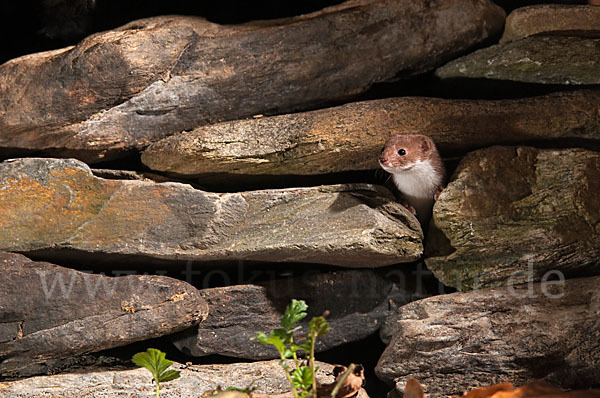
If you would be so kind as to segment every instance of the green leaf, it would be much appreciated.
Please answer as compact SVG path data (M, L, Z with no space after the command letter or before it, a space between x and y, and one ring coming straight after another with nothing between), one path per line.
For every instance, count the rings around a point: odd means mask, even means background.
M164 354L165 356L164 352L158 364L158 374L161 375L162 375L164 371L172 365L173 365L173 361L168 360L164 358ZM162 380L163 379L159 380L162 381Z
M256 340L258 340L260 344L265 345L274 345L282 356L286 348L284 342L278 334L277 330L273 330L268 336L261 332L256 332Z
M132 357L132 361L137 365L141 367L143 367L149 370L150 370L154 375L155 371L151 358L148 353L144 352L139 352L141 353L137 353Z
M299 368L295 369L291 372L292 379L294 387L303 390L309 390L312 386L314 378L313 371L307 366L300 366Z
M309 334L315 337L319 337L324 335L329 332L329 327L327 322L325 318L321 316L317 317L313 317L309 323Z
M292 333L280 328L276 329L271 332L271 335L278 337L282 342L285 345L290 343L292 339Z
M253 392L258 388L256 387L254 387L254 382L252 382L248 387L244 388L235 387L231 386L226 389L226 391L235 391L242 392L247 394L251 394Z
M258 343L264 344L268 344L270 343L266 343L267 338L268 338L266 334L262 332L256 332L256 334L255 336L250 338L251 342L252 340L256 340L260 342Z
M306 304L303 300L298 300L292 299L292 302L287 306L284 314L280 322L281 326L287 331L289 331L295 323L307 316L306 310L308 308Z
M166 382L171 381L180 377L180 372L175 370L168 370L166 371L160 375L160 382Z
M307 342L308 343L301 344L297 344L295 343L291 344L290 349L297 352L298 351L303 351L307 353L309 353L311 348L310 344Z
M259 332L254 339L265 345L271 344L277 348L280 354L280 364L286 372L286 376L291 385L294 398L308 398L314 395L316 387L316 382L314 376L314 368L314 350L316 338L323 335L329 331L328 325L324 317L315 317L309 323L309 329L304 338L304 342L301 344L294 342L294 333L299 331L302 327L295 324L307 316L307 306L305 302L301 300L292 300L290 304L286 307L285 311L280 321L281 328L271 331L269 335ZM298 367L298 351L303 351L308 355L310 366L301 366L291 371L286 359L294 357L294 362Z
M132 357L132 361L137 365L145 368L149 370L152 375L154 380L158 380L159 371L158 370L158 366L160 358L160 351L152 348L148 348L146 352L137 353Z
M283 360L284 359L288 359L292 357L294 353L294 351L289 348L286 348L281 356Z
M157 387L155 391L160 391L161 389L159 383L173 380L180 377L180 372L173 370L167 370L174 362L165 358L166 354L157 349L149 348L144 352L137 353L132 357L132 361L137 365L146 368L152 373L153 379Z

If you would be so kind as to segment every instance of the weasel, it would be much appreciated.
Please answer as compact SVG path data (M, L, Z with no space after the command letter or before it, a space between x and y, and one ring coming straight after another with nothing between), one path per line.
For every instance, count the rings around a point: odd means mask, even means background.
M389 137L379 157L379 164L386 171L392 174L393 180L397 188L403 195L408 204L407 208L415 213L421 224L425 226L430 218L434 201L438 198L443 188L445 173L444 165L434 143L429 137L422 135L399 134Z

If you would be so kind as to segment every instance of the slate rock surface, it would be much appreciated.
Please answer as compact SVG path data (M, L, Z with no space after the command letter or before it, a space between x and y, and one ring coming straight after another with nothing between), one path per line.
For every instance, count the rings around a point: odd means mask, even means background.
M239 25L218 25L197 17L166 16L134 21L120 28L90 36L76 46L17 58L0 66L0 148L16 157L32 151L63 157L72 156L90 163L124 156L168 135L218 121L233 120L261 113L281 113L314 106L362 93L375 82L388 80L400 74L411 74L429 71L476 44L501 32L505 16L503 10L488 0L440 0L425 2L386 0L353 0L312 13L288 19L255 22Z
M142 155L142 161L151 169L188 176L206 176L219 173L249 175L311 175L353 170L378 169L377 159L383 145L390 134L417 133L429 135L443 154L456 156L477 148L498 144L510 144L553 141L558 142L574 141L584 145L597 146L600 142L600 90L579 90L523 99L486 101L482 100L451 100L436 98L412 97L394 98L352 103L337 107L277 116L227 122L197 128L192 131L174 135L151 145Z
M595 384L600 378L600 296L598 289L600 277L591 277L482 290L436 296L413 302L401 307L386 322L382 330L383 339L390 341L376 368L377 375L387 382L396 383L396 391L403 391L407 379L412 376L420 381L430 398L445 397L451 394L459 394L476 386L485 386L502 382L511 382L518 386L541 378L561 388L585 389Z
M91 368L81 372L60 374L51 376L41 376L0 384L0 398L25 398L34 397L57 398L146 398L154 395L149 371L142 368L134 369L112 368ZM278 361L273 361L219 365L184 365L175 363L172 368L181 372L180 378L161 385L160 396L164 398L201 398L203 393L220 387L224 389L230 386L239 388L256 387L258 393L276 394L289 391L289 384ZM317 379L323 383L331 383L334 379L332 375L333 366L322 362L317 362L318 369ZM361 388L357 398L368 398L367 393Z
M81 258L115 256L124 261L133 258L141 262L153 259L172 260L195 260L205 263L217 260L231 261L242 260L318 263L346 266L371 267L414 261L422 255L422 233L417 221L384 187L362 184L342 185L218 194L197 190L186 184L174 183L159 183L131 180L107 180L93 176L88 166L74 159L25 158L0 163L0 250L31 252L60 259L70 257Z
M530 36L522 39L485 48L452 61L437 69L435 75L442 79L488 79L528 83L566 85L571 86L600 84L600 38L590 38L555 36Z
M274 359L280 356L274 347L261 345L256 341L249 341L259 332L266 333L280 327L279 322L287 306L292 299L303 299L308 305L308 316L299 324L304 328L298 333L299 337L307 332L310 319L328 311L327 321L330 329L328 333L317 340L316 351L320 352L350 342L361 340L376 332L384 320L396 306L411 302L413 292L400 290L396 285L370 270L354 270L328 273L310 273L284 279L275 279L264 283L221 287L200 290L208 305L210 314L200 327L181 332L173 337L175 345L187 355L200 356L215 354L252 359Z
M119 277L111 277L77 271L45 262L35 262L20 254L0 252L0 348L0 377L24 376L44 372L46 368L46 362L125 345L134 342L162 336L182 330L198 323L207 316L208 306L196 288L185 282L162 276L134 275Z
M584 37L594 35L600 35L600 7L587 5L539 4L541 5L528 6L517 9L510 13L506 20L504 32L500 42L507 42L537 34L546 34L572 36L580 35Z
M450 182L434 206L432 228L427 241L426 265L445 284L462 290L553 278L559 273L564 277L600 273L600 202L597 197L600 190L600 153L581 149L538 149L531 147L493 147L470 153L462 160Z

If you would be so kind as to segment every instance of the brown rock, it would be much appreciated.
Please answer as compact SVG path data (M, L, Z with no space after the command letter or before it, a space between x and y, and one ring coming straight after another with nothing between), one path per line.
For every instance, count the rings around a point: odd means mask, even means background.
M252 359L269 359L280 358L275 347L262 345L255 341L249 341L259 332L267 333L272 330L280 327L279 322L286 307L292 299L303 299L308 305L308 315L300 324L303 328L298 335L304 335L308 329L308 323L313 316L319 316L328 311L327 321L330 329L328 333L317 340L317 353L350 342L361 340L376 332L385 318L393 311L392 302L396 306L411 302L412 292L400 290L393 284L369 270L324 273L311 273L286 279L278 279L258 284L232 286L208 289L204 289L200 292L209 305L209 315L199 328L186 331L173 337L175 345L187 355L201 356L215 354Z
M428 237L426 259L427 267L444 283L462 290L545 279L559 275L570 277L587 273L600 274L600 202L596 199L600 188L600 153L581 149L543 150L530 147L493 147L471 153L464 158L434 207L432 223L434 227Z
M437 69L435 73L442 81L449 81L459 79L481 79L553 85L600 85L600 38L589 38L554 36L530 36L513 42L500 44L482 49L452 61Z
M176 332L195 325L208 315L207 304L196 289L185 282L162 276L138 276L110 277L80 272L44 262L34 262L19 254L0 252L0 376L25 376L46 371L46 362L119 346Z
M500 41L502 43L512 41L536 34L571 35L580 35L585 36L596 35L600 35L600 8L586 5L573 5L541 4L517 9L510 13L506 20L504 33Z
M155 395L150 374L146 369L102 368L88 368L76 373L69 373L50 376L36 377L0 384L0 398L27 398L34 397L57 398L91 398L95 397L112 398L147 398ZM199 398L206 392L220 387L224 389L228 387L247 388L251 386L259 393L275 394L290 391L289 384L278 361L274 360L266 362L240 363L221 365L194 365L186 366L175 363L172 368L181 372L180 378L161 385L160 398ZM328 383L334 380L332 373L333 366L322 362L318 362L317 380L323 383ZM361 389L357 398L369 398L365 390Z
M74 47L22 57L0 65L0 147L18 154L28 150L78 158L92 162L121 156L173 133L220 121L239 119L261 113L278 113L316 106L325 102L350 97L366 90L372 83L387 80L397 75L428 71L448 60L454 55L499 32L504 22L504 12L489 0L449 0L429 2L416 2L409 0L353 0L309 14L282 20L223 26L195 17L167 16L136 21L115 30L90 36Z
M489 145L549 141L561 142L570 141L600 147L600 91L582 90L524 99L491 101L469 100L449 100L434 98L398 98L352 103L342 106L309 112L222 123L203 127L164 139L150 146L142 155L142 161L149 167L155 170L193 176L221 173L249 175L273 175L282 174L307 175L379 168L377 159L383 145L389 135L401 132L426 134L432 138L444 155L456 155Z
M361 184L217 194L194 189L188 185L176 183L159 183L131 180L110 180L94 177L86 165L74 159L51 159L29 158L0 163L0 249L24 252L34 251L59 258L90 256L110 256L126 261L170 260L225 261L247 260L281 262L312 262L346 266L371 267L414 261L422 255L422 232L415 218L383 187Z
M376 372L384 381L396 383L396 391L403 391L406 380L412 376L421 382L429 398L446 397L452 394L459 394L474 387L509 382L519 385L539 379L543 379L562 388L588 388L600 381L600 295L598 291L599 277L593 277L481 290L437 296L413 302L401 307L386 322L381 334L393 337L377 366Z

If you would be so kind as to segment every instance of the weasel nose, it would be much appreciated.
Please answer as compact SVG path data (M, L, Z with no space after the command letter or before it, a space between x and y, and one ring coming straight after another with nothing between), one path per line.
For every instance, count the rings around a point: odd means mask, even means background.
M385 160L387 160L383 157L379 157L379 162L381 163L385 163Z

